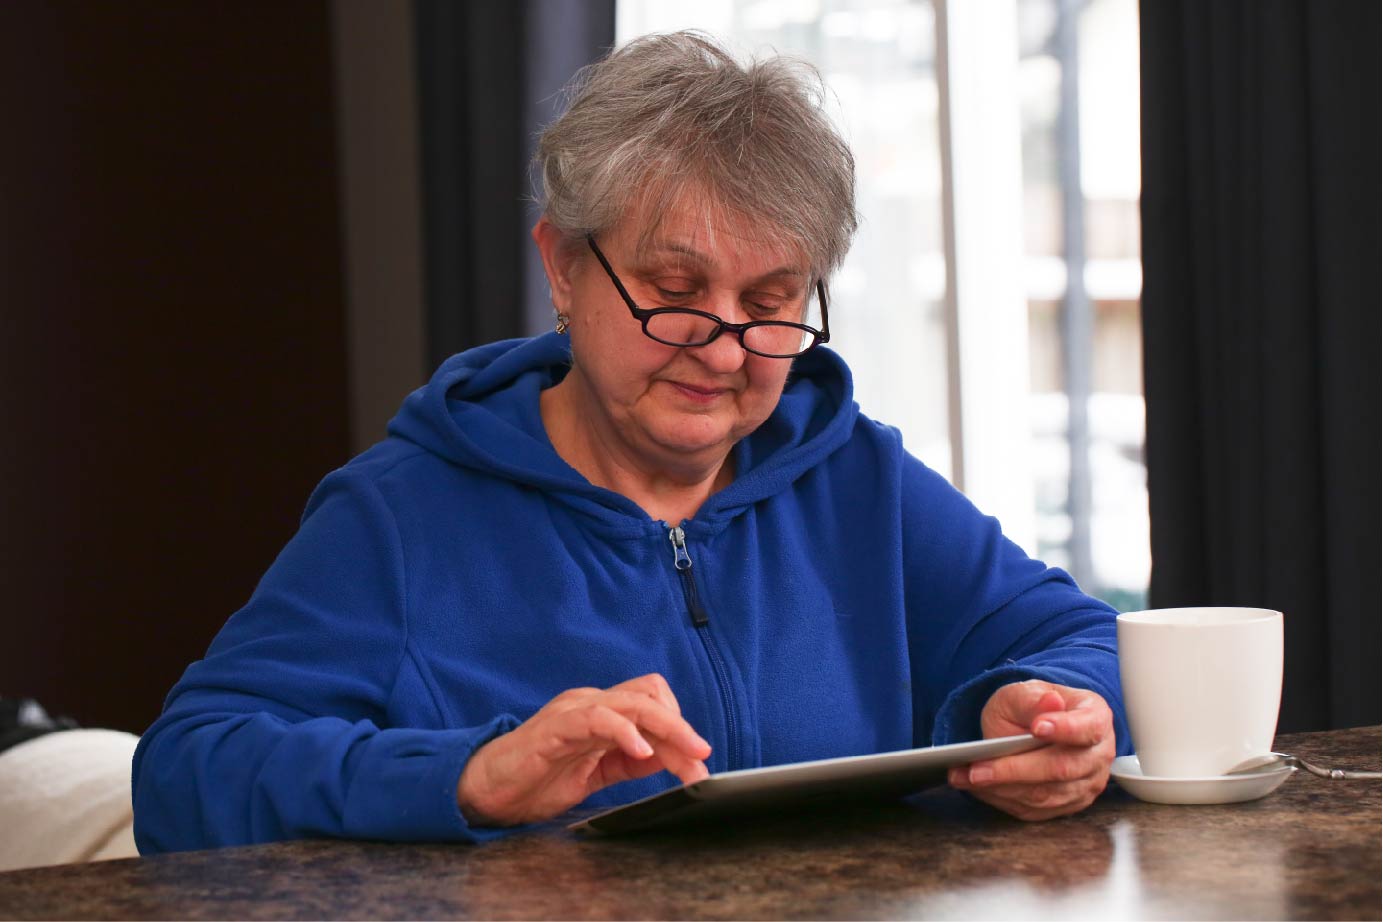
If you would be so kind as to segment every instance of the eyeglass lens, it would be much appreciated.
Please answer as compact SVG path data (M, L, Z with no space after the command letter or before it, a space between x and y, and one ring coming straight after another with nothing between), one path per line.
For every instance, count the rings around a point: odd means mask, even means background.
M696 314L668 312L655 314L647 319L646 331L652 337L666 343L676 345L699 345L708 342L715 335L718 325L714 320ZM743 345L754 351L772 355L795 355L807 349L815 339L812 334L796 326L772 324L752 326L744 332Z

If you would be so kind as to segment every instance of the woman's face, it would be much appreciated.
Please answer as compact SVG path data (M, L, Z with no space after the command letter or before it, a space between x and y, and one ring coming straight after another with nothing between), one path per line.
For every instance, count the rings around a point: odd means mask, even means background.
M734 334L725 333L705 346L676 348L647 338L606 273L589 251L568 254L554 279L554 261L547 260L555 307L568 316L577 385L583 387L600 418L592 421L600 435L611 434L642 463L672 472L719 466L735 442L762 424L778 404L792 360L761 357L745 351ZM703 211L681 204L664 213L653 234L641 247L639 217L629 218L596 240L636 304L643 309L672 306L696 308L732 322L773 319L802 322L811 284L806 257L763 243L765 236L748 221L728 219L707 229ZM534 231L542 244L543 225Z

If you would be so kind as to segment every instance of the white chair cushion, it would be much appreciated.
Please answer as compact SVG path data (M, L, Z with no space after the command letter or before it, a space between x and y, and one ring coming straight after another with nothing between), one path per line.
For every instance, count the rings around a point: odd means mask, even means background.
M48 733L0 752L0 854L0 870L135 856L131 791L131 760L139 737L117 730L77 729Z

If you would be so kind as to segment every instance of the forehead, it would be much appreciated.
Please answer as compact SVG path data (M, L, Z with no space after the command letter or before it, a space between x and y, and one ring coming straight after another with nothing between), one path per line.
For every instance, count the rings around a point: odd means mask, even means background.
M779 228L766 221L756 219L706 196L683 195L674 198L667 207L658 208L647 202L632 208L616 229L616 235L625 239L636 258L666 260L690 267L756 273L788 271L805 277L809 272L809 260L804 251Z

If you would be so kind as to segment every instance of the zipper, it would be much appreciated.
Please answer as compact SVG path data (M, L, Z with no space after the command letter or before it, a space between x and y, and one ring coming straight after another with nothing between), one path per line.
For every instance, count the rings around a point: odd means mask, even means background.
M684 530L679 526L673 526L669 532L669 537L674 549L674 564L679 576L688 611L694 626L702 629L708 625L710 619L700 601L692 571L693 564L686 547Z
M693 572L693 563L685 543L685 532L681 526L672 526L669 530L669 538L674 550L674 565L678 574L689 617L699 636L712 666L726 719L728 744L727 765L728 770L735 770L740 766L738 721L730 689L729 671L709 631L709 616L699 598Z

